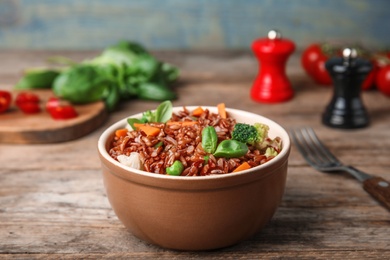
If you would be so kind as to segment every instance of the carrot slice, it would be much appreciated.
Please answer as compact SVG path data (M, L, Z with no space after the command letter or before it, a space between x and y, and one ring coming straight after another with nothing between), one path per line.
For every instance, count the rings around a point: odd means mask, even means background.
M197 121L169 121L165 124L170 125L174 125L189 126L194 125L198 123Z
M251 167L247 162L244 162L236 168L233 172L237 172L242 171L248 169L252 168Z
M128 131L126 128L121 128L123 129L119 129L115 131L115 135L118 137L126 136Z
M221 118L227 118L227 115L225 105L224 103L221 103L217 105L219 116L220 114Z
M159 134L161 129L157 127L154 127L149 125L137 123L135 123L133 124L136 129L142 131L148 136L157 136Z
M201 107L199 107L192 111L193 116L197 116L197 117L202 115L202 114L204 111L205 110Z

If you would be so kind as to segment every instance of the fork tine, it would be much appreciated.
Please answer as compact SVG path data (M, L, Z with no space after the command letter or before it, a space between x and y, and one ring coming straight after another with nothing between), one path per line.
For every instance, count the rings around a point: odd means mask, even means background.
M342 171L347 172L354 177L360 181L363 182L373 177L350 166L347 166L341 163L328 149L319 139L312 128L307 127L296 130L290 130L290 135L292 138L292 140L306 161L314 168L320 171L327 172L338 172Z
M291 131L292 138L298 149L309 164L315 168L322 168L326 166L330 166L329 164L337 165L341 164L334 155L330 153L330 152L325 146L318 138L312 128L302 128L298 130Z
M317 163L315 159L315 158L312 157L313 152L310 145L307 142L303 135L302 130L293 130L291 131L290 131L293 141L302 155L308 163L312 166L316 168L317 167Z
M306 128L306 131L308 135L311 139L316 145L316 146L324 157L330 161L336 164L340 163L339 161L329 150L319 139L312 128Z

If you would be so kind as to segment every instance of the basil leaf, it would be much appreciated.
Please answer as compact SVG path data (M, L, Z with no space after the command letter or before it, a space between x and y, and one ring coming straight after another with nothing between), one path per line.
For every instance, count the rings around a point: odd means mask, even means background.
M134 123L143 123L142 121L136 118L128 118L127 121L128 123L132 128L134 130L136 129L134 125Z
M208 153L213 153L215 150L217 146L218 138L215 128L212 126L206 126L202 131L202 144L203 150L207 152Z
M57 71L49 69L33 69L26 71L22 79L19 80L15 86L16 89L32 89L51 88L53 83L55 79L59 74L59 71Z
M168 100L163 102L157 107L155 114L155 118L156 122L166 123L172 116L172 105L171 101Z
M236 140L225 140L220 143L216 149L216 150L213 155L217 157L231 158L235 157L237 158L243 156L248 152L248 148L246 144L243 143Z

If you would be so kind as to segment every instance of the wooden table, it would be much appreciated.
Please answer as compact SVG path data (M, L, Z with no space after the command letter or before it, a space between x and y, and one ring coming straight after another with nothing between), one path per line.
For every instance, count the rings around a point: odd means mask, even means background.
M104 129L113 123L129 115L155 108L156 102L133 101L122 104L118 111L111 113L104 125L85 137L72 141L54 144L18 145L0 145L0 258L54 258L157 258L161 259L206 257L218 259L259 258L349 259L390 258L390 213L363 191L359 182L346 175L334 175L320 173L308 166L296 149L292 147L284 199L270 223L259 233L250 239L232 247L208 252L180 252L168 250L144 243L127 232L113 212L105 195L97 151L97 139ZM257 73L257 63L250 52L232 51L172 52L155 52L159 58L177 65L183 73L177 87L179 99L173 102L175 106L188 105L214 105L224 101L228 107L246 110L269 117L288 129L299 126L312 126L320 137L341 160L371 174L379 175L390 180L390 99L376 91L363 92L363 99L371 117L371 126L358 130L338 130L326 127L320 123L321 115L332 94L331 88L317 86L304 74L299 63L299 54L295 53L289 61L287 71L295 90L295 96L291 101L273 105L256 103L250 99L249 94L252 82ZM11 88L20 76L21 69L42 65L46 57L59 54L78 60L94 56L98 52L1 51L0 56L0 88Z

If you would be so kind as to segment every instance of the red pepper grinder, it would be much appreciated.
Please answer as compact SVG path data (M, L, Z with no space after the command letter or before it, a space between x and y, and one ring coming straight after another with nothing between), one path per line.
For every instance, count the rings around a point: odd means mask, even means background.
M280 33L275 30L268 31L268 37L255 40L252 45L252 49L259 61L259 73L253 84L251 91L251 98L255 101L267 103L276 103L286 101L292 98L294 94L291 84L285 73L285 69L288 58L295 51L295 44L291 40L283 39Z

